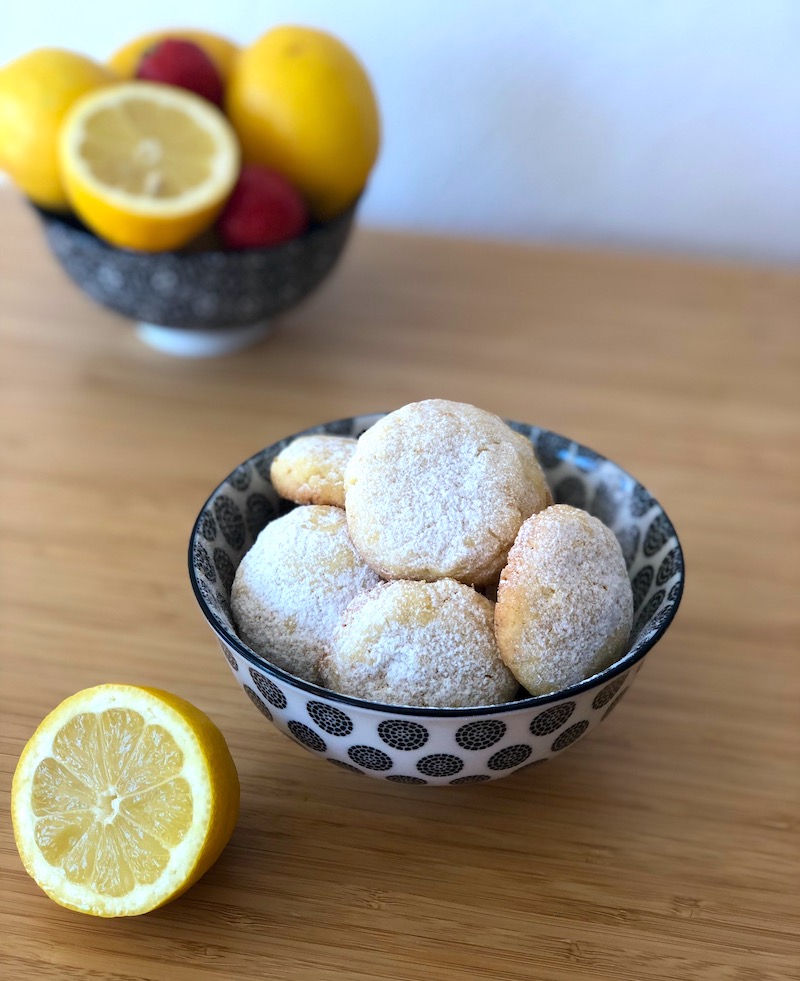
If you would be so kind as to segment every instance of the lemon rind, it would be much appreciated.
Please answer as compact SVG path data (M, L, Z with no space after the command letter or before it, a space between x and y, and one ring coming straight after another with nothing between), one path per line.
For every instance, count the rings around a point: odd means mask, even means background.
M136 686L112 684L100 686L82 691L63 702L45 718L23 751L15 772L12 788L12 815L17 846L27 871L49 896L63 906L91 914L110 917L141 914L164 904L188 887L197 878L195 874L213 830L214 790L208 759L191 724L175 709L150 692ZM52 754L54 736L70 719L81 712L100 712L116 706L133 709L142 715L146 724L164 726L184 753L184 766L178 775L186 778L192 790L193 802L192 821L182 841L170 850L170 860L156 883L138 885L123 897L109 897L95 892L88 886L70 882L61 869L48 863L35 843L34 828L36 818L30 806L33 777L39 762Z

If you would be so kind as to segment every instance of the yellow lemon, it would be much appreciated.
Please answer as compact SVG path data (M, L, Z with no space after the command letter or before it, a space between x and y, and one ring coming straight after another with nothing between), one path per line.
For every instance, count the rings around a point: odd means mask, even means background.
M112 82L116 77L108 69L81 55L60 49L43 48L28 53L0 69L0 169L5 170L24 193L42 207L53 210L67 209L68 204L59 173L57 154L58 132L64 116L75 101L87 92Z
M238 177L240 151L234 131L221 112L208 101L180 88L150 82L132 81L91 93L75 103L63 123L58 150L63 181L70 201L79 217L98 235L117 246L148 251L178 249L210 226L224 205Z
M116 51L108 60L109 67L123 78L133 78L143 55L150 49L166 38L171 38L190 41L198 45L214 63L224 83L229 78L234 60L238 52L238 47L229 39L207 32L190 29L177 28L160 30L148 33L128 43Z
M98 916L112 917L145 913L177 897L209 869L229 841L239 812L239 783L235 766L221 732L201 711L179 697L159 690L109 683L82 691L65 700L46 717L24 748L12 784L12 817L17 847L26 870L51 899L71 909Z
M361 192L377 156L380 139L380 124L377 104L369 78L358 59L341 41L323 31L285 25L270 31L241 52L233 67L226 94L226 110L241 142L245 161L278 169L304 195L317 218L330 218L346 208Z

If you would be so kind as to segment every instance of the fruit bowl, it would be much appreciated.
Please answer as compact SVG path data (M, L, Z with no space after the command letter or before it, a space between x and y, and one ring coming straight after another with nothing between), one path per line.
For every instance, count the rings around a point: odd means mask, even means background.
M300 433L264 448L235 469L212 493L196 520L190 539L189 572L195 596L239 685L258 710L283 733L317 757L348 771L396 783L446 785L489 781L555 757L601 724L630 688L644 660L672 622L681 600L684 580L683 552L673 527L662 507L640 483L611 461L580 444L539 427L510 422L511 427L532 441L556 503L577 505L599 518L617 535L625 558L634 595L634 621L626 654L609 668L569 688L533 698L521 689L515 701L482 707L438 709L383 704L340 694L295 677L256 654L238 638L230 613L230 591L238 564L266 524L295 506L277 496L270 481L271 460ZM349 418L317 426L305 432L358 437L382 416L371 415Z
M351 230L358 202L329 222L313 224L303 235L280 245L236 251L211 250L149 253L117 248L101 240L76 219L33 206L42 223L47 243L69 277L96 302L137 321L137 332L143 341L167 353L185 356L212 356L232 352L259 341L270 331L270 318L297 305L317 288L339 260Z

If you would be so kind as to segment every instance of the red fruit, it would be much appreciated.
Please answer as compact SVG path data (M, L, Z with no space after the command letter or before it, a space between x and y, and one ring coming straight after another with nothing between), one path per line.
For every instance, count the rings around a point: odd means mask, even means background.
M197 44L181 39L165 39L149 50L141 59L136 74L137 78L171 85L184 88L201 96L220 107L223 101L223 82L212 60Z
M303 198L290 182L279 173L257 165L245 165L242 171L218 223L219 232L225 246L230 249L238 249L276 245L298 236L306 229L309 221L309 214Z

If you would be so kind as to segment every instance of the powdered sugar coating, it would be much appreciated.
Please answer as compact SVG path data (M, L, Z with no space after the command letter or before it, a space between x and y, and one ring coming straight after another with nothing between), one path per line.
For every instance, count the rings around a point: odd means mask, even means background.
M581 510L567 505L554 505L528 519L521 528L501 576L495 613L495 629L501 656L523 686L534 696L574 685L611 665L625 652L632 623L633 597L622 551L613 533L602 522Z
M357 447L356 439L323 434L300 436L282 450L275 458L271 466L270 478L274 488L282 497L300 504L332 505L344 508L344 471Z
M345 610L328 655L321 662L321 677L326 686L341 693L390 704L429 707L451 707L496 704L512 699L517 690L517 683L500 658L493 632L493 604L470 588L449 578L430 583L404 580L385 583L355 598Z
M336 506L300 506L265 527L238 567L231 592L231 608L240 638L253 650L277 666L308 681L317 682L319 658L327 651L334 628L347 604L361 592L373 588L380 580L358 555L350 539L344 512Z
M507 554L523 521L550 503L549 490L530 441L511 430L498 416L467 404L435 399L406 405L384 417L363 435L345 473L346 506L351 538L366 561L384 578L430 580L453 578L468 584L486 584L496 577L505 564Z

